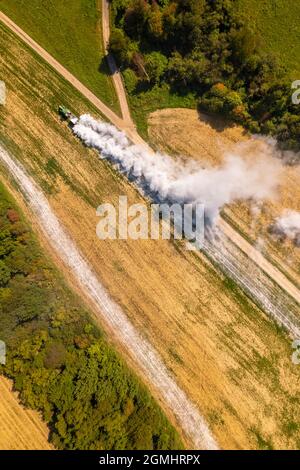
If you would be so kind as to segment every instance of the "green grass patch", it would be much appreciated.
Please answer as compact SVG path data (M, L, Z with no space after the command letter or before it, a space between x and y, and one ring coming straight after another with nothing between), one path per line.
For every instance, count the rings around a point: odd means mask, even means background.
M104 334L94 323L81 301L69 288L62 277L43 252L22 213L0 183L0 339L6 341L8 354L6 366L0 370L12 379L24 405L40 411L51 430L51 440L58 449L123 449L182 448L180 438L148 391L108 343ZM59 177L84 200L96 206L99 202L99 193L90 189L89 183L83 184L77 178L76 168L72 177L66 174L60 162L60 155L55 145L49 145L52 132L63 142L61 153L70 145L100 173L102 172L106 191L113 193L120 190L115 183L114 169L106 162L89 153L59 118L57 108L60 101L73 104L72 109L76 113L89 111L95 115L99 115L92 105L0 23L0 67L7 84L8 96L18 95L24 105L25 120L5 106L0 107L0 141L20 161L32 164L30 173L45 190L52 192L56 189L55 182ZM34 117L36 125L27 127L27 123ZM42 129L48 129L48 141L42 133ZM10 119L14 119L14 125L10 125ZM41 135L36 132L40 125Z
M28 34L52 55L85 85L111 108L119 113L119 105L113 84L109 76L107 65L104 55L102 42L101 19L101 2L97 0L49 0L45 1L35 0L0 0L0 9Z
M300 2L293 0L237 0L239 10L247 19L248 24L261 36L261 47L263 51L277 55L282 64L287 68L291 76L291 79L295 80L300 78L300 64L299 60L300 52L300 29L299 25L300 13Z

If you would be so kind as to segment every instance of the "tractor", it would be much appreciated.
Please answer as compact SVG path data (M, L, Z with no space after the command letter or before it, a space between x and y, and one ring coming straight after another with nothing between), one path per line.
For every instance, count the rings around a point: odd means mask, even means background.
M78 121L78 118L74 115L73 115L69 109L62 105L60 105L59 108L59 112L60 116L67 121L72 128Z

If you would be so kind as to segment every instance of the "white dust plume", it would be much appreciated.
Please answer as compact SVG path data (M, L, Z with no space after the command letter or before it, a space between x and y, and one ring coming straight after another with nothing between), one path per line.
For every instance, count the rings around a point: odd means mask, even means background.
M202 203L205 207L206 218L213 224L216 220L220 210L224 205L239 200L248 200L259 201L272 196L277 185L279 170L279 163L272 163L264 158L242 159L237 146L237 153L228 154L220 167L202 166L199 162L191 161L187 162L179 158L174 159L165 154L150 152L139 146L131 144L123 132L118 131L114 126L94 119L88 115L82 115L72 131L88 146L98 149L101 154L102 158L107 158L119 166L119 169L135 180L147 193L154 194L160 199L181 203Z

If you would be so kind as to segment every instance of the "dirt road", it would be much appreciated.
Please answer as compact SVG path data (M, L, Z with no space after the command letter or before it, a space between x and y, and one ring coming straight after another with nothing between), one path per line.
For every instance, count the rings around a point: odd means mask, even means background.
M51 55L37 43L10 19L4 13L0 11L0 20L4 24L29 46L61 75L69 82L84 96L113 124L119 129L125 132L132 141L133 142L138 145L143 145L149 148L145 141L139 136L131 119L124 120L117 115L98 98L73 75L64 67ZM117 92L120 93L119 97L120 103L124 105L124 98L126 101L126 94L123 88L123 86L121 78L118 82ZM109 23L105 20L105 24L109 27Z
M281 272L265 259L261 253L250 244L227 223L221 218L219 225L222 230L229 239L233 242L246 254L267 274L283 289L300 304L300 292L298 288L284 276ZM105 48L108 42L110 31L109 4L109 0L102 0L103 35ZM126 95L121 78L120 77L120 82L116 88L117 94L119 98L123 116L124 116L123 111L124 102L126 100L125 115L128 109L129 118L130 116L126 99ZM127 121L128 117L124 120ZM113 57L112 59L114 63Z
M129 106L123 107L126 96L121 78L118 82L116 89L121 103L122 113L125 112L126 119L121 119L113 112L99 99L47 52L33 40L20 28L5 15L0 11L0 20L16 34L56 70L60 74L74 86L79 91L110 121L119 129L125 132L133 143L144 146L148 151L152 151L147 143L138 135L130 117L130 113L125 110ZM300 304L300 293L299 289L268 261L250 244L232 228L229 224L222 220L220 226L224 232L240 249L254 260L256 264L278 284L281 288L287 292ZM109 36L109 13L107 0L102 0L103 22L103 34L105 43L107 43Z
M300 304L300 292L298 288L291 282L290 282L282 272L268 261L261 253L250 244L236 231L227 223L222 219L220 219L219 224L220 227L226 236L236 245L266 273L271 278L284 290L293 298Z
M94 104L95 107L117 127L121 129L127 130L124 121L112 111L73 75L55 59L20 28L5 15L0 10L0 20L39 55L41 57L47 62L62 76L68 81L90 101Z

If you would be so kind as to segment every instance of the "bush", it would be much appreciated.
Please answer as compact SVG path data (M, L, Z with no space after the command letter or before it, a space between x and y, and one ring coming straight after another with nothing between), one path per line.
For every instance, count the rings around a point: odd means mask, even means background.
M149 77L150 82L153 84L158 84L165 73L166 69L167 69L168 61L166 57L162 54L159 52L155 51L145 56L145 68Z
M117 59L126 67L130 67L143 79L147 79L152 86L159 85L162 80L166 80L171 87L171 91L179 94L190 93L198 97L200 106L209 111L222 114L235 121L243 124L251 130L255 129L272 134L289 146L300 140L300 130L298 125L285 126L285 114L299 116L300 110L291 104L289 77L273 56L259 54L260 39L257 33L253 33L245 21L237 17L234 0L174 0L170 1L122 0L113 0L113 17L116 27L124 34L112 32L112 53L115 48ZM225 98L221 93L227 93Z

